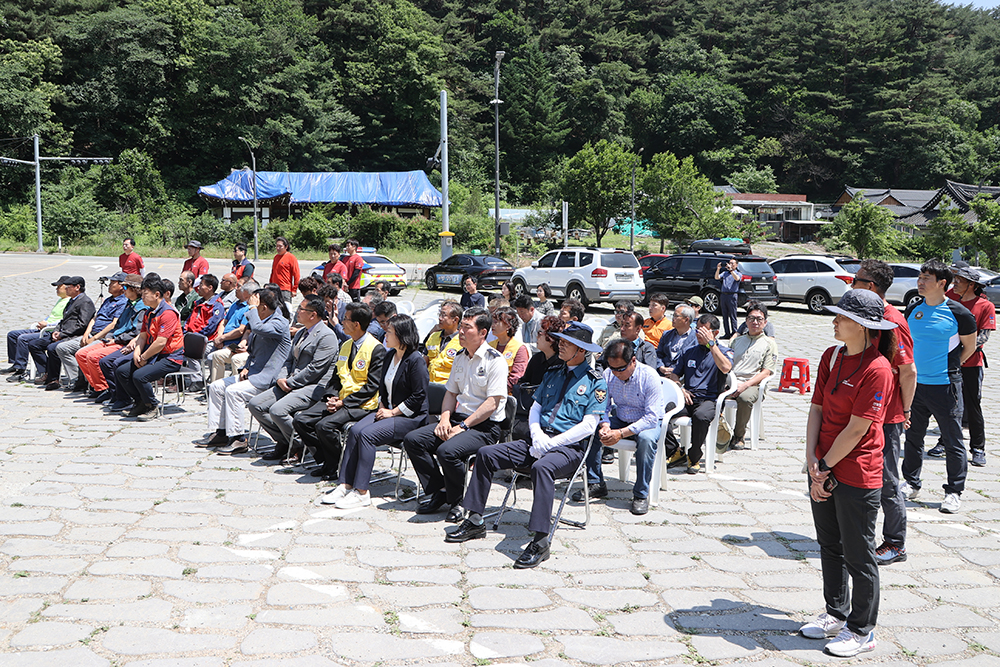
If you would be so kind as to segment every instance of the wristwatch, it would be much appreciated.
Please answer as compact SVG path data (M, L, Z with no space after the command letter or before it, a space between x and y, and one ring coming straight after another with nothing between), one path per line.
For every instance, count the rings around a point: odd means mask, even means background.
M707 347L711 348L715 345L716 341L712 340L710 340L706 343Z
M821 458L818 462L818 471L823 472L829 471L832 469L826 464L825 459Z
M468 431L470 427L463 421L458 424L458 426L464 431Z

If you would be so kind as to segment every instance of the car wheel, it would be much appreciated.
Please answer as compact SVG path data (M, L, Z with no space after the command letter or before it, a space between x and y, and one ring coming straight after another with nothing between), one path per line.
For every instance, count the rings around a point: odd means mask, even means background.
M825 306L829 305L832 302L828 294L822 290L815 290L807 295L806 299L806 303L810 312L817 314L821 314L825 313Z
M437 290L437 284L436 279L433 273L429 272L425 275L425 282L429 290Z
M920 297L919 293L915 290L905 294L903 306L907 307L917 301Z
M715 314L720 312L720 293L714 290L707 290L701 295L704 302L702 310L707 313Z
M528 292L526 285L523 280L517 279L512 282L512 285L515 297L516 298Z
M567 289L567 298L571 298L579 300L585 308L588 304L588 300L584 291L580 285L573 283Z
M390 296L394 296L392 297L398 296L401 292L402 291L397 289L395 290L390 290Z

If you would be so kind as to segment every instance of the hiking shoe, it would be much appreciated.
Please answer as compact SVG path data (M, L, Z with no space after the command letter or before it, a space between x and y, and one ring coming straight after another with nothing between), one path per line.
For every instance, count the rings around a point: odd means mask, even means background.
M961 507L961 500L959 494L951 493L946 493L944 498L938 510L943 513L952 514L959 512Z
M974 449L971 453L971 458L969 463L974 466L979 467L984 467L986 464L985 449Z
M939 443L926 452L926 456L933 458L945 458L945 449L943 444L939 442Z
M679 449L667 459L667 468L670 469L678 467L686 466L688 462L684 452Z
M696 462L688 465L687 470L687 474L693 475L701 472L700 462Z
M921 488L911 486L908 482L904 481L900 484L900 489L905 499L915 500L919 494Z
M877 565L888 565L897 562L903 562L907 560L907 556L905 547L901 545L897 546L887 542L883 542L883 544L876 549L875 553Z
M846 622L838 619L824 612L815 619L802 626L799 631L802 636L812 639L823 639L831 637L835 637L845 628Z
M827 644L825 648L827 652L833 655L841 657L849 657L874 650L876 643L874 636L874 631L861 635L856 634L844 627L836 637L836 638Z

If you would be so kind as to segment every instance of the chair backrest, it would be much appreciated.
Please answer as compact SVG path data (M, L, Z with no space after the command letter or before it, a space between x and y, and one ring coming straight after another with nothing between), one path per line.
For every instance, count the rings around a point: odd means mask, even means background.
M435 317L423 316L415 321L420 339L423 340L438 323L438 319Z
M208 341L207 337L199 333L193 332L185 333L183 341L184 345L184 356L191 359L195 359L199 360L204 358L207 347Z
M505 398L505 415L503 420L501 423L501 430L506 433L511 430L517 411L517 402L513 397L509 396Z
M429 414L434 415L441 415L443 402L446 392L445 385L440 383L430 383L428 386L428 398Z
M411 316L415 313L415 308L413 302L406 301L404 302L399 302L395 303L397 311L397 313Z
M682 387L678 384L668 378L661 378L661 388L663 395L666 410L664 418L667 422L675 415L684 410L685 402Z

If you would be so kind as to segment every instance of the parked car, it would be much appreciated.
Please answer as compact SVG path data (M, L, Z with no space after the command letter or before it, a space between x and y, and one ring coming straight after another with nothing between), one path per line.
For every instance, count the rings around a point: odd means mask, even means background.
M701 239L692 242L689 247L689 252L704 252L727 253L737 255L750 255L752 252L750 244L741 239L729 238L713 238L711 239Z
M513 275L512 282L515 294L533 293L539 284L547 283L555 296L579 299L585 305L596 302L613 302L621 299L640 300L644 298L645 290L639 271L640 264L631 251L617 249L587 248L573 247L549 251L529 267L517 269Z
M390 284L390 294L394 296L399 294L407 286L406 275L406 270L387 257L373 252L369 252L363 247L358 253L364 261L360 284L360 290L362 294L367 293L374 283L384 280ZM324 263L313 269L312 273L322 275L324 268ZM341 261L346 261L349 255L341 254Z
M668 254L649 254L639 258L640 270L640 275L644 275L645 270L649 267L671 256Z
M472 275L477 277L479 289L498 289L504 283L510 280L514 271L514 267L504 259L488 255L456 254L427 269L424 277L427 288L433 290L445 288L451 288L462 289L462 280L465 275Z
M917 280L921 264L909 263L892 263L894 278L893 283L887 291L885 297L889 303L904 307L919 297L917 290Z
M769 262L777 278L777 291L782 302L792 302L805 303L812 313L825 313L824 306L832 304L849 289L861 260L847 256L811 254L801 254L788 256Z
M751 298L768 306L778 305L779 297L775 285L774 274L765 257L749 255L685 253L671 256L645 269L644 278L647 296L658 292L666 294L671 300L682 301L693 296L700 296L704 301L703 311L711 313L720 313L720 301L721 281L715 278L716 268L720 263L724 265L731 259L736 258L743 279L739 287L738 306L744 306Z
M982 296L987 299L996 306L1000 308L1000 275L993 271L979 267L973 267L988 281L983 290Z

